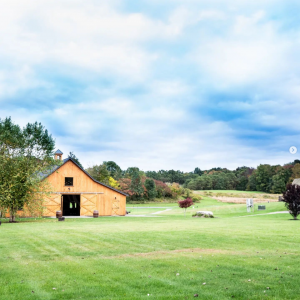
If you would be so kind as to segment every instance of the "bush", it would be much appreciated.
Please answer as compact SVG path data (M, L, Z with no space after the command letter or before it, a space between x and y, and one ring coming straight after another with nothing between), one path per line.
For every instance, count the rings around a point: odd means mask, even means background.
M287 185L287 189L283 194L283 200L281 201L285 202L285 205L289 212L294 218L296 220L297 220L297 216L300 214L300 186L296 185L289 184Z
M200 200L202 200L202 197L199 195L194 195L190 198L192 199L194 203L200 203Z

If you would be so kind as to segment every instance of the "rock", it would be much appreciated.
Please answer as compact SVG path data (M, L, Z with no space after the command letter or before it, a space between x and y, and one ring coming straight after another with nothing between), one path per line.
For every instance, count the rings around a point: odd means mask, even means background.
M214 217L213 212L209 211L199 211L194 215L194 217L198 217L213 218Z

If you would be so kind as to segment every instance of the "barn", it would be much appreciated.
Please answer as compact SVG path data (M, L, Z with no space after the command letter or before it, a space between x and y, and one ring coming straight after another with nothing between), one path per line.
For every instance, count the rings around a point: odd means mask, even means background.
M51 184L52 190L51 194L45 198L44 211L43 216L51 217L56 216L56 211L62 211L62 216L92 216L94 210L99 210L99 216L124 216L126 213L126 194L109 186L95 180L71 158L62 159L63 154L59 149L55 153L55 158L61 161L61 164L52 169L49 173L43 176L42 180L47 180Z

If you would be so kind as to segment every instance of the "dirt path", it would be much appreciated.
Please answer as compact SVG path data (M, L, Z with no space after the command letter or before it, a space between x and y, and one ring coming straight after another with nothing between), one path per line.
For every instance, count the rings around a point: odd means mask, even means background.
M160 214L160 213L172 210L173 209L165 209L167 210L159 211L151 214Z

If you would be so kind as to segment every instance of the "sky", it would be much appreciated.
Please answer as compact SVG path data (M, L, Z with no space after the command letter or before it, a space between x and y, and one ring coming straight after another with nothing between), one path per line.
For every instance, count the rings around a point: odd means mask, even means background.
M184 0L142 0L138 1L120 0L46 0L40 1L0 0L0 119L10 116L14 122L23 126L29 122L40 121L55 139L57 148L64 152L64 158L72 150L86 168L112 159L123 169L136 166L143 170L173 169L192 172L196 166L205 170L216 166L232 169L242 166L256 167L260 164L283 164L300 158L300 2L285 0ZM298 148L298 154L290 154L289 149L292 145Z

